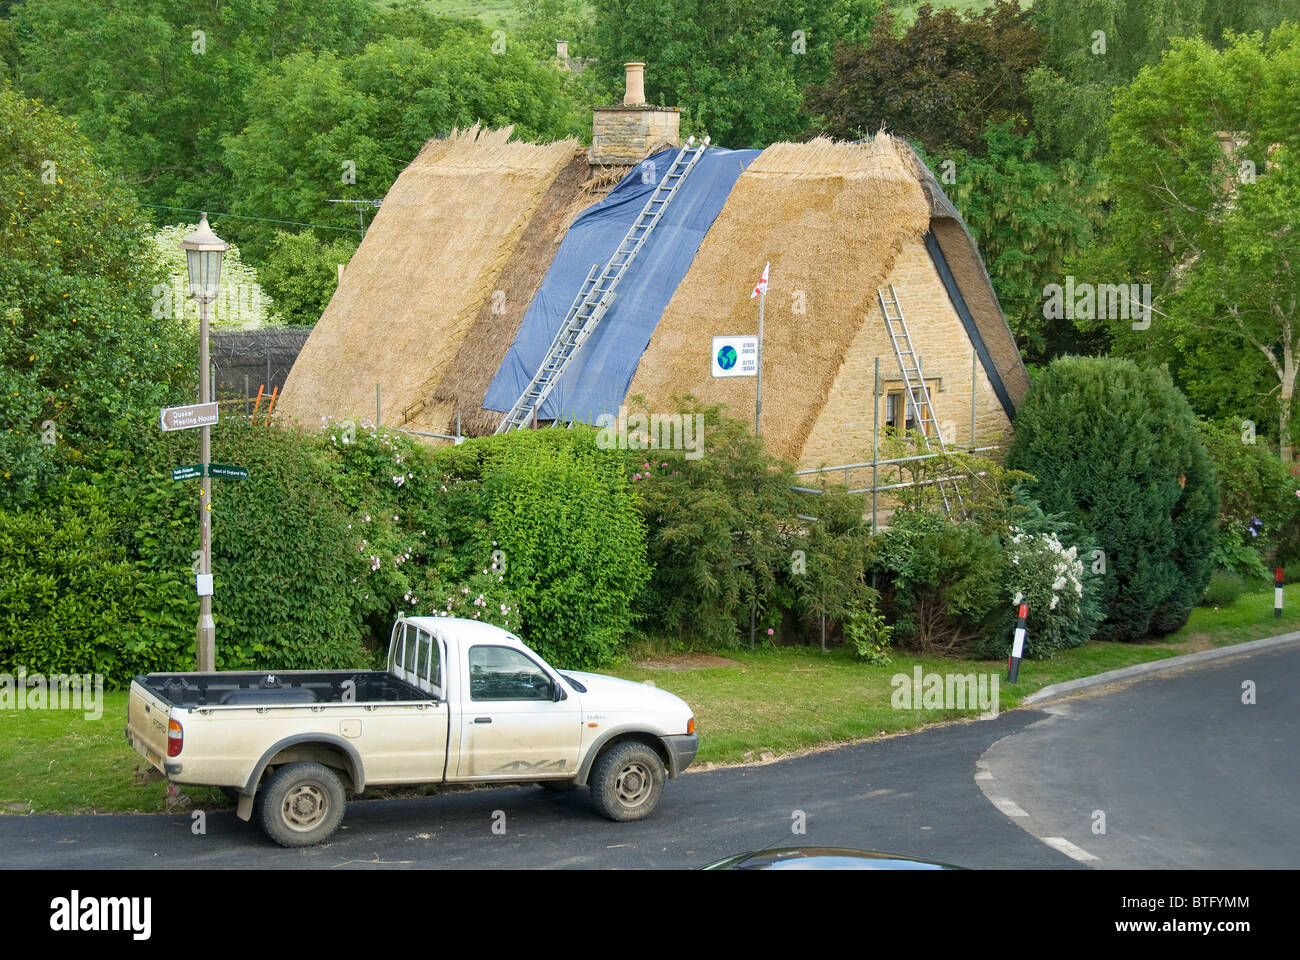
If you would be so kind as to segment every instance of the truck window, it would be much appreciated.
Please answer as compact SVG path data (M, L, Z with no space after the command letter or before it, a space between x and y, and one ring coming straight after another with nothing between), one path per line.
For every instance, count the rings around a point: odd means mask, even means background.
M508 700L551 700L552 684L550 677L528 657L516 650L502 646L479 645L470 649L468 658L470 673L470 694L473 701Z
M431 636L420 632L418 639L418 648L419 652L418 665L418 675L423 678L429 676L429 664L431 641Z
M419 632L415 626L408 623L406 628L405 643L405 652L403 660L404 669L415 674L417 661L416 654L417 641Z

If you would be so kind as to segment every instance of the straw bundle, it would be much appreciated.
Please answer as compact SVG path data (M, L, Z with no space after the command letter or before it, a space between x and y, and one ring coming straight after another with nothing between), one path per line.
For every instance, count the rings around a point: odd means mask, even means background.
M875 294L904 244L924 237L931 214L908 147L881 133L873 140L855 145L819 138L806 144L777 143L763 151L737 181L652 337L627 394L645 396L650 411L671 412L669 397L689 391L704 401L728 403L732 416L751 417L756 386L752 378L713 379L710 374L711 337L757 333L758 303L749 296L766 260L772 262L766 309L763 366L763 434L772 452L797 462L856 333L865 322L878 322Z
M427 392L448 368L525 231L535 210L578 146L573 139L542 146L509 140L513 129L482 130L477 126L428 143L393 185L326 310L291 371L278 408L282 415L313 427L323 417L374 417L376 384L381 384L383 423L399 425L404 413L428 403Z

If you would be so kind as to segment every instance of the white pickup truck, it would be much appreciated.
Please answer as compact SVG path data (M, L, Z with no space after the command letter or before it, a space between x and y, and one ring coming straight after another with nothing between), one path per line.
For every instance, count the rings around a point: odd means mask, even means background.
M239 818L247 820L255 813L266 834L281 845L295 847L319 843L333 834L343 820L347 790L358 795L369 785L534 781L551 788L588 785L597 809L619 822L644 818L657 806L666 779L677 777L694 759L698 745L691 709L680 698L654 687L600 675L552 669L517 637L498 627L463 618L400 618L392 630L387 672L311 671L148 674L131 682L126 737L133 749L175 783L223 787L237 795Z

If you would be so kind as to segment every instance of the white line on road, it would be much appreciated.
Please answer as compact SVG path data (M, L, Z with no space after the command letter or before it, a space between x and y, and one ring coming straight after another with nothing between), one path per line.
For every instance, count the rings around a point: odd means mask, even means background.
M1008 816L1015 817L1029 817L1028 813L1011 799L1005 798L989 797L990 801L1000 810Z
M1099 858L1062 837L1045 837L1040 839L1049 846L1080 862L1098 861Z

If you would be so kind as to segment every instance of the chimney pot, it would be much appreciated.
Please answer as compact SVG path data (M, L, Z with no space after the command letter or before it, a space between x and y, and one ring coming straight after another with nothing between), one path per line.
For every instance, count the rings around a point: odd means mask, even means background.
M645 105L644 82L645 62L625 62L626 76L625 96L623 101L624 105L635 106Z

